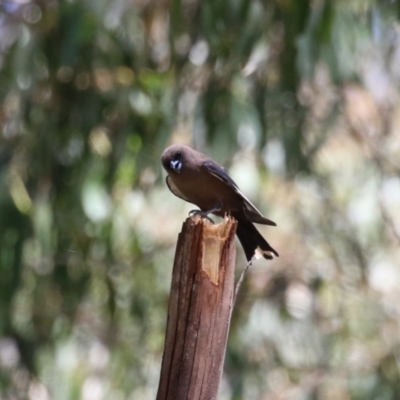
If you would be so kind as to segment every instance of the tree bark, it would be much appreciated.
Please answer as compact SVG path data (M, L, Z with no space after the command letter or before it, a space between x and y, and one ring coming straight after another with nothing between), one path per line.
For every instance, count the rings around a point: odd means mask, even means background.
M235 244L236 220L226 217L221 224L213 225L207 220L196 217L187 219L179 236L175 257L171 287L165 345L158 391L156 400L194 400L217 399L219 384L222 373L234 295L234 273L236 250Z

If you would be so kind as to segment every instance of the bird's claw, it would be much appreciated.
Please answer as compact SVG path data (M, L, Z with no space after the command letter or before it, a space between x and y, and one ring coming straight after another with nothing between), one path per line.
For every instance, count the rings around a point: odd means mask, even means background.
M191 210L189 213L189 215L190 217L199 216L208 220L213 224L214 224L214 221L208 216L208 212L206 212L199 210Z

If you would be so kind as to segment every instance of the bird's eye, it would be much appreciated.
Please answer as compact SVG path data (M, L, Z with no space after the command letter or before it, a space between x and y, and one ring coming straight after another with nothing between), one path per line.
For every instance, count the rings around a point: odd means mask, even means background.
M182 155L183 154L179 151L178 151L175 156L176 159L180 159Z

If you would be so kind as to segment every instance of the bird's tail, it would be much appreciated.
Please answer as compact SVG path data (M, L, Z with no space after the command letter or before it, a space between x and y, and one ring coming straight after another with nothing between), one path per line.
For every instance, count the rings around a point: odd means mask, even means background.
M250 261L255 254L257 249L261 253L264 258L269 259L273 259L273 255L278 257L279 255L269 244L263 237L256 228L250 220L246 219L240 219L238 222L237 231L236 233L241 244L244 250L247 260Z

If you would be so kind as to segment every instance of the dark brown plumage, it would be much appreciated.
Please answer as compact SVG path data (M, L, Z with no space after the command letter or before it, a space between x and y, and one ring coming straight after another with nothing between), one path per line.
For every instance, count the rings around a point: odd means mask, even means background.
M163 166L168 174L166 181L169 188L173 194L199 207L201 211L194 211L194 213L206 216L210 213L222 217L228 214L238 221L237 234L249 262L258 250L267 260L279 255L261 235L252 223L276 226L276 224L263 216L244 194L240 190L224 168L203 154L184 145L172 145L163 152L161 159Z

